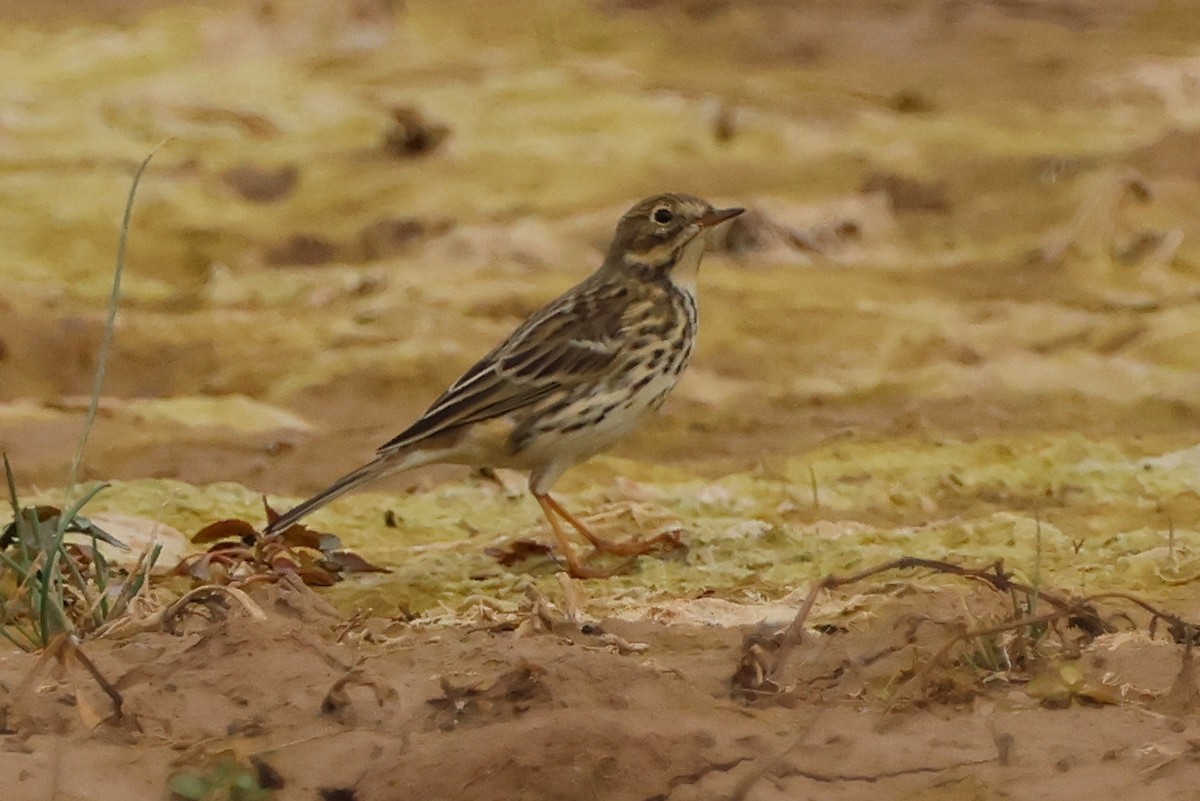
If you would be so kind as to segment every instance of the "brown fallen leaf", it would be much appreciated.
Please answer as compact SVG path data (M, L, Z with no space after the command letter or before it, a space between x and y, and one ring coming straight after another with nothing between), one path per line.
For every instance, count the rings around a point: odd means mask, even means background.
M198 544L214 542L231 539L238 539L247 542L252 542L257 536L257 531L251 524L246 521L238 519L228 519L215 522L205 526L198 531L191 538L191 542Z
M265 537L249 522L241 519L227 519L205 526L193 536L192 542L211 544L205 553L186 556L173 569L174 575L185 575L206 583L228 584L252 580L278 580L290 575L298 577L305 584L311 586L330 586L341 580L344 573L389 572L386 568L374 565L356 554L343 548L340 538L330 533L315 530L301 524L290 526L277 535ZM280 516L263 497L263 505L268 522L274 522Z
M342 548L341 540L335 535L314 530L300 524L295 524L282 532L278 535L283 543L291 547L304 547L328 553Z
M508 567L534 557L552 555L554 550L547 544L527 539L518 539L505 546L495 546L486 548L485 553L493 558L503 566Z

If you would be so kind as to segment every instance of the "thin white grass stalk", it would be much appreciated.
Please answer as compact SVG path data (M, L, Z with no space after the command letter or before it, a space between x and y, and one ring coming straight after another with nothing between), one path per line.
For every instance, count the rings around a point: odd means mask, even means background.
M90 431L94 423L105 377L107 364L115 329L115 322L120 303L122 278L125 264L125 256L132 213L137 187L144 172L155 154L168 140L163 140L150 151L135 170L124 210L119 236L113 276L113 282L97 364L83 431L70 469L65 497L69 503L77 481ZM63 529L67 519L64 515L60 520L59 529Z
M1042 585L1041 566L1043 551L1043 543L1040 507L1036 507L1035 512L1035 556L1033 582L1033 593L1030 602L1029 614L1033 615L1037 614L1037 608L1040 603L1040 590Z
M140 162L133 176L122 219L114 268L112 289L109 300L103 335L97 359L97 366L82 434L72 462L64 495L66 504L71 503L90 432L94 424L105 378L108 359L115 331L115 323L120 304L123 272L134 201L139 182L154 155L166 140L158 145ZM40 616L42 625L42 638L46 641L50 605L56 607L56 616L64 625L64 630L72 634L74 630L62 607L63 594L61 590L57 564L67 527L85 501L96 493L91 492L79 503L74 504L69 513L65 509L59 516L57 526L48 551L48 559L43 575ZM81 586L86 594L86 582L81 582Z

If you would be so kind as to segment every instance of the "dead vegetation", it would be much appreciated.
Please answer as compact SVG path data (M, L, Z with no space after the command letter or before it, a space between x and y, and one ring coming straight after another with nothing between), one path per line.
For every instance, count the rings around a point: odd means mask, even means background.
M234 518L218 521L205 526L190 538L192 543L209 546L205 551L184 558L171 571L176 575L188 576L203 585L246 584L258 581L274 581L291 574L310 586L331 586L348 575L356 573L388 573L388 569L370 563L357 554L344 548L340 539L333 534L317 531L301 524L295 524L273 536L262 536L249 521ZM280 516L263 498L263 503L268 523Z
M787 696L815 693L819 697L828 685L806 673L803 684L791 683L785 678L797 649L810 650L817 647L806 625L814 604L821 593L864 582L886 572L919 570L928 575L955 576L989 588L1009 603L1007 615L978 615L965 606L963 618L935 620L915 616L861 661L868 664L898 651L912 652L914 665L890 677L886 687L875 689L891 709L915 703L968 703L989 684L1019 684L1048 706L1068 705L1075 701L1122 703L1120 689L1087 676L1076 665L1083 652L1101 636L1140 631L1150 638L1161 635L1182 648L1183 660L1177 681L1194 682L1190 652L1200 638L1200 627L1126 592L1109 592L1073 597L1052 588L1035 587L1017 580L998 563L986 568L971 568L947 562L906 556L846 576L828 576L813 584L788 628L770 635L759 633L749 636L731 681L733 696L754 703L789 703ZM833 625L821 633L835 637L840 630ZM928 624L940 633L931 636L921 629ZM1197 710L1187 705L1176 711L1184 715Z

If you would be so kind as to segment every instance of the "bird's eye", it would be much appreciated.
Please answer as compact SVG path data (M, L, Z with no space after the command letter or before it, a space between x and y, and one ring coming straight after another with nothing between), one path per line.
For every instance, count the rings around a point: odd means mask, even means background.
M665 207L659 207L652 213L652 218L656 223L663 224L667 224L673 219L673 215L670 209Z

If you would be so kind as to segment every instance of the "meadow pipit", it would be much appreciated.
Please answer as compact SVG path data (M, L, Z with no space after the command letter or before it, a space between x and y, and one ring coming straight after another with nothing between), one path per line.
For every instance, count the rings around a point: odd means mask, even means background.
M591 276L532 315L507 338L446 390L418 420L378 450L376 458L271 522L264 533L277 534L327 502L376 477L437 462L530 470L529 488L541 506L570 575L581 578L612 575L584 565L572 550L559 521L565 521L600 551L632 556L654 547L645 541L611 542L600 537L548 493L562 472L610 447L663 402L691 358L697 330L696 278L710 231L744 211L740 208L716 209L703 200L683 194L665 194L643 200L622 216L602 266Z

